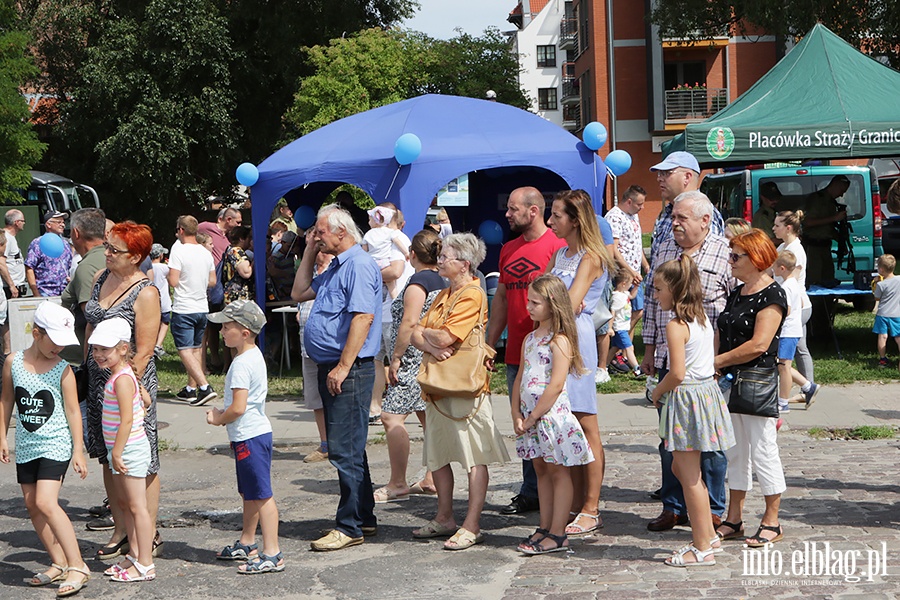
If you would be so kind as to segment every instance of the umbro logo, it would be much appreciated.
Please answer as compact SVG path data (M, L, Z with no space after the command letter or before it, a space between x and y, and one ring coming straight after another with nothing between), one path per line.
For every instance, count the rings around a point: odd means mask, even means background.
M520 257L515 260L504 267L505 272L511 277L520 280L524 280L528 282L544 271L543 268L534 262L522 257Z

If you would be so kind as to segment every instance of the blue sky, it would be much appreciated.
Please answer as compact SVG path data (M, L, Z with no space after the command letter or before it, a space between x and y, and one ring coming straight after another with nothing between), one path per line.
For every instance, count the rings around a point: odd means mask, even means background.
M448 39L455 35L454 28L459 27L466 33L473 35L480 35L486 27L493 25L503 31L510 30L515 27L506 21L507 14L516 6L516 0L418 0L421 7L416 16L402 24L403 27L423 32L435 38Z

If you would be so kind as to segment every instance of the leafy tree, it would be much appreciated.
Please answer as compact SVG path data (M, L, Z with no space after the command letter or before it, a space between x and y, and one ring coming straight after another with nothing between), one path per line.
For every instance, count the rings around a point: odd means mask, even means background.
M7 202L22 201L21 197L9 188L26 188L30 183L29 169L40 159L45 147L39 140L29 121L29 109L21 90L22 86L36 74L36 68L27 51L30 36L24 31L17 29L18 21L13 1L1 0L0 5L0 201Z
M370 29L353 36L331 40L330 44L306 48L309 62L315 70L315 74L302 79L292 107L285 115L288 137L305 134L346 116L427 93L440 93L482 98L488 89L496 90L501 101L524 108L530 104L516 82L519 65L507 42L497 29L491 27L480 38L461 33L449 41L433 39L421 33L406 31Z
M703 39L729 31L743 32L761 29L770 34L788 37L802 37L817 23L821 23L854 46L873 56L883 56L894 68L900 68L900 0L742 0L736 1L714 0L657 0L657 5L650 17L653 22L659 25L662 35L690 39Z

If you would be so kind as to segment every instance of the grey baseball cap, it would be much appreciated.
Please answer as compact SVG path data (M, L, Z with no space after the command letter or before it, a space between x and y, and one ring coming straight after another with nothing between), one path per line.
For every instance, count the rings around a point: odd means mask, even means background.
M255 334L258 334L266 323L266 318L264 313L260 307L254 302L250 300L236 300L228 304L221 312L211 313L208 316L208 320L217 323L236 322L245 327Z

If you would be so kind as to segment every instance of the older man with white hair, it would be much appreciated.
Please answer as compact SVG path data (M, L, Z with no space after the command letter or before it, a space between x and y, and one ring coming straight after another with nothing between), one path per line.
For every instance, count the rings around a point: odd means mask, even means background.
M380 347L382 327L381 295L382 277L375 260L360 247L361 234L349 213L335 204L320 209L314 228L307 230L305 251L292 288L292 299L299 302L315 299L304 330L304 345L310 357L318 366L318 387L323 401L329 459L338 471L341 495L337 511L335 528L311 544L313 551L332 551L363 543L363 534L374 532L377 524L374 512L374 497L365 448L367 439L369 407L375 376L374 358ZM328 269L313 280L315 257L319 251L336 256Z
M698 268L703 291L703 306L711 324L715 324L734 285L728 256L730 251L727 239L711 231L711 223L714 217L714 207L706 195L696 190L680 193L672 203L672 236L660 242L648 278L643 333L646 352L641 368L648 374L656 374L661 380L666 374L668 356L664 328L674 315L661 309L652 284L655 269L667 261L678 259L685 254L690 255ZM688 522L688 517L682 488L672 471L672 455L660 443L659 450L662 467L662 484L660 495L663 505L663 512L646 526L652 531L663 531ZM703 452L701 458L701 473L709 492L713 524L717 526L725 509L725 476L727 461L723 452Z

